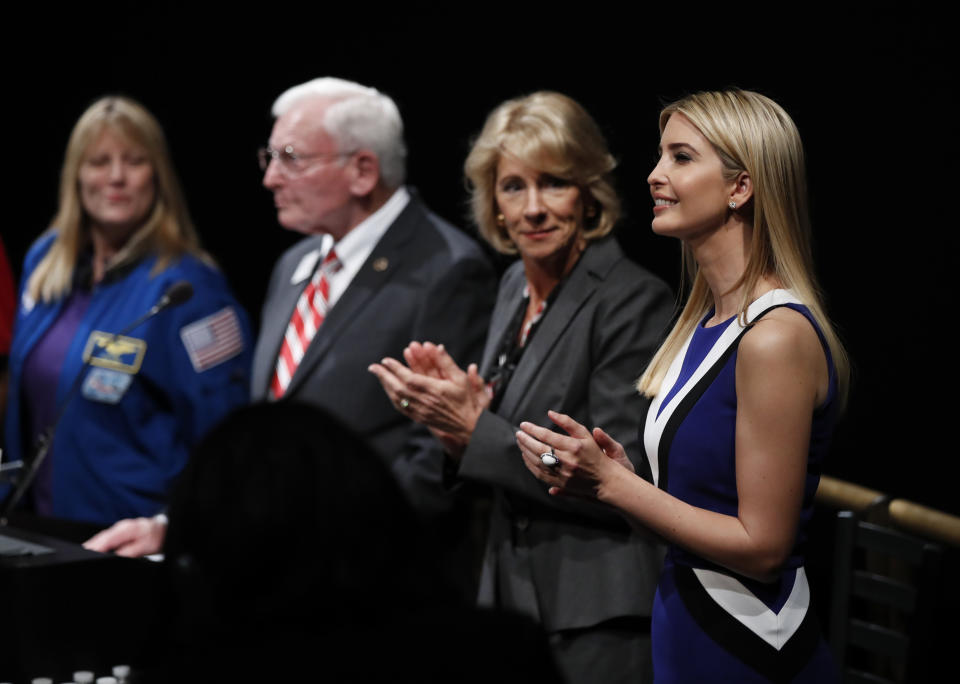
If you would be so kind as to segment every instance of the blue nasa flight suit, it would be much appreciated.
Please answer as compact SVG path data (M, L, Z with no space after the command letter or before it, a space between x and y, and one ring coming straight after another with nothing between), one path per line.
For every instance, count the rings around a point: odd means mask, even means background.
M78 391L69 400L57 428L50 455L53 516L107 525L122 518L154 515L163 508L172 482L187 462L189 451L205 433L232 409L247 402L252 351L251 332L247 317L232 295L221 272L188 254L152 276L155 256L146 257L95 285L87 311L68 349L57 387L57 407L63 404L88 352L94 357ZM65 301L49 303L24 301L23 286L55 238L49 233L36 242L27 255L11 351L5 461L20 459L33 451L21 400L23 366L27 356L58 316ZM182 279L191 282L194 296L182 304L165 310L110 344L100 344L147 312L173 283Z

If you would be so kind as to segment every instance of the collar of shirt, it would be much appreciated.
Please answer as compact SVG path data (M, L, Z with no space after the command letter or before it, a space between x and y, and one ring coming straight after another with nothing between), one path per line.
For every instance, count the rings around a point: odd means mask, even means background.
M333 246L342 267L328 277L329 291L328 307L332 307L347 288L382 237L410 201L410 195L406 188L401 186L378 210L348 232L336 245L331 236L325 234L321 247L321 255L325 256Z

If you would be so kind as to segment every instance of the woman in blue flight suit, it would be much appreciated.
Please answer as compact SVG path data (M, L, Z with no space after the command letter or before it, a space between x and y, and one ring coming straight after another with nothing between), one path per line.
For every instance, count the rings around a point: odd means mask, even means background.
M14 283L2 238L0 238L0 418L5 414L7 373L7 362L12 336L12 326L15 307L15 300ZM2 447L3 430L0 425L0 447Z
M248 319L230 292L225 279L200 248L157 120L139 104L123 97L106 97L93 104L81 117L71 134L61 175L60 206L52 227L34 244L26 257L11 350L5 461L31 457L39 436L55 425L54 441L27 498L38 514L108 525L121 518L154 515L163 508L171 483L186 463L190 448L231 409L247 402L252 345ZM166 309L120 336L115 336L154 306L174 282L189 281L194 294L186 302Z

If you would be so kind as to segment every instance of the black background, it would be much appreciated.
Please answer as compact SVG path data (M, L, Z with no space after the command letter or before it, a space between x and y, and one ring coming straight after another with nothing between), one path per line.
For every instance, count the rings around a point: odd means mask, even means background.
M101 94L122 93L142 101L162 121L204 245L217 259L256 323L272 262L297 237L277 226L270 196L262 187L254 152L270 135L269 105L283 89L318 75L335 75L377 87L395 98L404 117L410 154L408 178L432 208L453 222L467 226L462 162L488 111L504 99L541 89L556 89L578 99L598 120L620 162L617 181L628 212L618 235L630 254L676 287L679 281L679 246L650 232L651 204L645 179L655 161L660 104L695 90L737 86L761 91L779 101L795 118L806 145L818 271L829 307L856 365L849 411L837 434L827 473L942 509L959 512L952 475L957 456L954 387L952 287L956 268L955 106L948 97L948 54L955 56L945 17L924 14L920 6L854 11L808 5L731 5L708 15L682 3L644 7L585 2L572 9L547 4L531 7L494 3L456 6L404 3L404 11L352 4L306 11L285 3L249 11L201 9L202 5L97 3L95 10L18 9L5 23L6 212L2 234L15 268L55 212L58 177L67 137L80 112Z

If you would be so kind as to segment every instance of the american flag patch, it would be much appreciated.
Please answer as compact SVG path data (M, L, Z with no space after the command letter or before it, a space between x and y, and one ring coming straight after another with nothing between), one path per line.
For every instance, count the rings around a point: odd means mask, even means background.
M195 371L199 373L215 366L239 354L244 348L243 338L237 316L233 308L229 306L217 312L183 327L180 331L180 336L187 351Z

